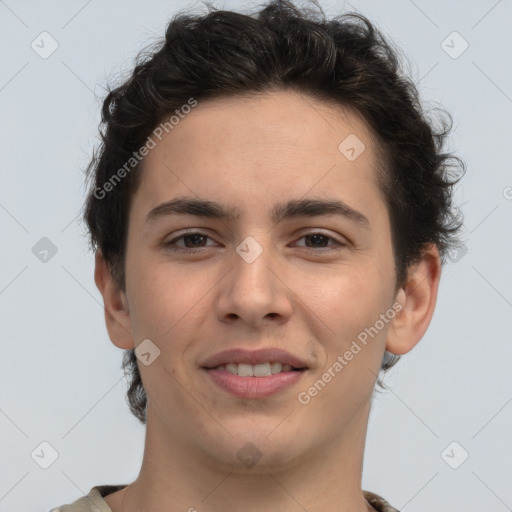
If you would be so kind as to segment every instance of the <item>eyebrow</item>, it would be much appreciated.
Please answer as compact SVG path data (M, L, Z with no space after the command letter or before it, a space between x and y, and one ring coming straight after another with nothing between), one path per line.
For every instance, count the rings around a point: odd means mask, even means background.
M341 216L358 224L366 229L370 229L370 223L367 217L360 212L352 208L342 201L325 199L302 199L300 200L292 200L274 206L271 212L271 220L276 224L284 220L295 218L331 215ZM227 207L217 202L213 201L187 197L179 197L172 200L162 203L151 210L146 216L146 224L152 223L169 216L179 214L215 219L230 222L238 219L242 213L237 207Z

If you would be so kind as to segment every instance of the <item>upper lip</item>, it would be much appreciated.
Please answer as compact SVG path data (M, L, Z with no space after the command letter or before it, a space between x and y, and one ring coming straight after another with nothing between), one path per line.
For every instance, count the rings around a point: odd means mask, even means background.
M276 348L266 348L255 350L239 348L235 349L225 350L211 356L204 360L201 366L205 368L214 368L220 365L231 363L259 364L269 362L274 362L284 364L288 364L295 368L306 368L307 366L302 360L283 350Z

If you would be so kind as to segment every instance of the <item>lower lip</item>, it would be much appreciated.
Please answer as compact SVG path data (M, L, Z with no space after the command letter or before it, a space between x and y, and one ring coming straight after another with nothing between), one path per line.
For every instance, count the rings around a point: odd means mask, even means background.
M278 374L262 377L241 377L226 370L207 369L206 371L214 382L221 388L237 397L254 399L267 397L279 392L291 386L300 380L305 370L282 372Z

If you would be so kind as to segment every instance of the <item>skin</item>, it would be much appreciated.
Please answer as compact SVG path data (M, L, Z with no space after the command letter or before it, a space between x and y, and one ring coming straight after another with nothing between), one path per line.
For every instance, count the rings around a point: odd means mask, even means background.
M104 499L114 512L129 512L153 510L215 512L229 510L291 512L373 511L361 491L362 465L372 394L385 349L395 354L406 354L423 336L433 316L441 270L439 254L435 247L426 248L420 261L410 269L407 285L396 291L389 216L376 178L376 154L368 128L357 115L295 92L277 91L255 97L202 101L145 157L142 183L134 196L130 209L127 245L125 292L117 288L99 251L96 258L95 281L104 299L107 330L114 345L124 350L135 347L148 337L162 352L149 366L138 363L148 399L146 439L142 468L135 482ZM307 362L308 369L297 384L265 399L238 399L217 387L200 367L206 356L234 347L280 347ZM287 199L339 199L368 217L369 230L342 216L328 215L290 219L274 224L268 216L273 206ZM147 226L144 216L157 205L180 196L207 199L241 209L240 218L230 222L185 215L170 216ZM349 347L358 334L374 324L395 303L403 308L306 406L298 402L297 393L308 389ZM190 227L210 237L187 241L200 252L172 251L163 244L174 240ZM355 134L367 147L355 161L349 161L337 148L349 134ZM263 253L250 265L237 254L236 247L249 235L263 247ZM239 460L236 453L249 442L261 452L261 459L250 469ZM306 235L320 231L333 239L312 239ZM175 243L185 250L186 238Z

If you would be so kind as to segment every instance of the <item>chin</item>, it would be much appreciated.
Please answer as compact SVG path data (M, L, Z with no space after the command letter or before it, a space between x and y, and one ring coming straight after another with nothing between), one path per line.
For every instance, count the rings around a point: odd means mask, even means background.
M226 430L231 433L232 437L226 436L219 442L218 438L216 444L210 444L201 448L208 452L211 459L215 460L214 464L224 466L226 471L232 471L238 473L262 474L272 471L277 471L288 468L298 462L305 450L304 435L292 434L283 429L277 436L275 428L279 421L265 422L260 428L256 428L253 421L250 427L235 429L226 424Z

